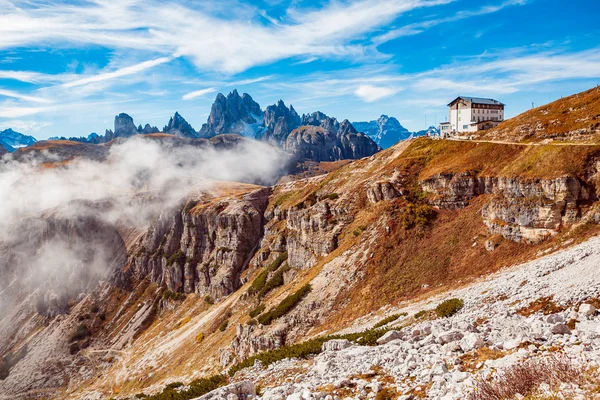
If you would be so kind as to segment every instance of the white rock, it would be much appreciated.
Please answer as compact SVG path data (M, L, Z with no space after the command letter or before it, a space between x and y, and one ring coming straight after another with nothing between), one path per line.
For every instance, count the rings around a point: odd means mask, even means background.
M592 316L596 314L596 308L591 304L584 303L579 306L578 312L587 316Z
M439 376L448 373L448 369L446 365L443 361L440 361L435 363L432 367L429 372L432 376Z
M323 343L322 348L323 351L338 351L352 346L354 344L353 343L345 339L333 339Z
M456 383L460 383L464 381L469 377L469 373L461 371L456 371L452 373L452 378Z
M483 341L478 334L474 333L468 333L460 340L460 345L461 349L465 352L469 352L470 351L485 346Z
M392 330L387 332L377 340L378 345L379 344L384 344L389 342L393 340L400 339L402 336L400 332L395 330Z

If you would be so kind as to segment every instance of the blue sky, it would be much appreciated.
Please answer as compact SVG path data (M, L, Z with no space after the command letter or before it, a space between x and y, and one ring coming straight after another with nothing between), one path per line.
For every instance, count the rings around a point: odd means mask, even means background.
M446 104L458 95L493 97L507 104L506 114L511 117L529 108L600 84L600 1L590 0L425 0L285 1L273 0L251 1L122 0L62 1L0 0L0 129L11 127L41 139L56 135L81 136L111 128L115 114L126 111L139 124L149 123L162 128L177 110L197 129L205 122L216 93L234 90L251 94L263 107L282 99L302 113L320 110L341 120L372 120L383 114L394 116L411 131L446 119Z

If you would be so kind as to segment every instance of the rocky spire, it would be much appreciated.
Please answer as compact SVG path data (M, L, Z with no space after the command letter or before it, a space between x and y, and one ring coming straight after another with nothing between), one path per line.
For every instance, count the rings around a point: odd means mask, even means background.
M169 122L163 129L164 132L167 133L182 137L195 138L199 137L198 134L190 124L177 112L175 112L174 116L170 118Z
M222 93L218 94L211 108L211 112L206 122L202 127L199 132L200 137L211 137L219 134L228 133L246 133L248 129L248 125L259 125L262 119L262 112L258 103L254 101L250 95L245 92L241 97L235 89L225 97Z

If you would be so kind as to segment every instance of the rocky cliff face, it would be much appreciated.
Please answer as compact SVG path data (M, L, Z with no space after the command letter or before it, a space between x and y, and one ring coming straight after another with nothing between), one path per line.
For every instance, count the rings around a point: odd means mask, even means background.
M233 198L217 201L208 205L190 201L184 207L164 213L158 219L139 240L136 252L128 259L129 268L119 278L120 285L127 284L130 278L139 279L147 278L175 292L207 294L219 298L229 295L241 285L240 276L257 248L263 232L263 215L268 201L269 189L261 189L243 196L239 199Z
M339 125L335 119L326 118L321 121L321 125L317 126L313 125L304 125L298 128L291 133L283 145L284 150L294 154L301 159L307 159L317 161L333 161L343 159L357 159L375 154L379 149L377 145L367 136L361 133L356 132L353 126L346 120Z
M593 197L585 183L574 177L564 177L553 179L540 179L530 180L516 178L481 176L471 172L456 174L440 174L420 182L423 190L434 195L431 202L438 207L453 209L466 207L471 199L480 195L491 195L490 200L484 205L481 214L491 234L500 234L506 238L515 241L538 242L556 233L564 226L571 226L579 220Z
M198 133L194 130L192 126L177 112L170 118L169 122L163 129L163 133L173 134L177 136L183 137L194 138L199 137Z
M219 134L228 133L248 133L249 125L261 124L262 120L262 112L259 105L252 98L249 94L245 93L241 96L234 90L226 96L220 93L217 96L211 108L211 111L207 121L202 127L199 132L200 137L209 138Z

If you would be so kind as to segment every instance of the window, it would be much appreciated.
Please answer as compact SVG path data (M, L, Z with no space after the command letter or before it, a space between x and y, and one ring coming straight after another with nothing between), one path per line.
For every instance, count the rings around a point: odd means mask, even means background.
M463 125L463 129L468 129L469 127L469 125Z

